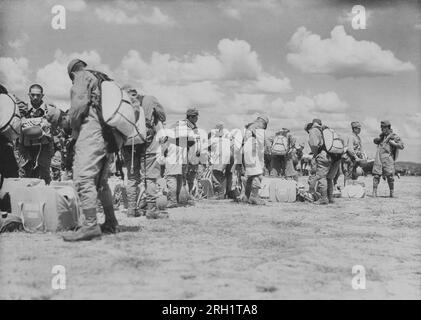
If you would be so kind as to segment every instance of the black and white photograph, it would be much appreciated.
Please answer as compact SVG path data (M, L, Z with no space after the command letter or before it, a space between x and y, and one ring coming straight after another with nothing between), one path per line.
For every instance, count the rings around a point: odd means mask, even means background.
M339 0L0 0L0 300L153 300L174 302L154 310L155 317L243 316L252 319L267 319L258 300L421 300L421 0L390 1Z

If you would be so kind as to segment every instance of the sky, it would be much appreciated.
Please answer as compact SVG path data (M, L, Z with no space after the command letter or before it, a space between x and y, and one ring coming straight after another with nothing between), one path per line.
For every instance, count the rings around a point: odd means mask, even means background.
M199 127L209 130L222 121L227 129L241 128L261 113L269 115L269 134L283 127L289 128L300 142L307 144L304 125L317 117L344 136L350 133L350 121L361 121L363 145L370 157L375 156L375 146L372 141L380 132L380 120L390 120L394 131L400 135L406 145L398 160L421 162L421 4L418 0L398 1L271 0L218 0L214 1L172 0L163 1L13 0L0 0L0 82L22 99L27 100L28 86L33 83L42 84L47 100L65 110L70 107L69 95L71 83L66 70L68 62L75 57L85 60L91 68L104 71L121 84L131 84L144 94L154 95L162 103L168 114L168 123L184 118L185 111L191 106L199 109ZM54 29L52 8L57 5L65 7L65 29ZM365 29L354 29L352 21L356 19L353 6L359 4L365 8Z

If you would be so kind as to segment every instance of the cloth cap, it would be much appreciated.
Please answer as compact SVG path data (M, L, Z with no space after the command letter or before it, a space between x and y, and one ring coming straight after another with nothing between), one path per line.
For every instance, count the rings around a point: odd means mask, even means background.
M313 123L307 123L304 128L304 129L307 133L311 128Z
M198 116L199 114L198 110L195 108L189 108L186 113L186 116Z
M316 118L312 120L312 124L317 123L320 125L322 125L322 121L319 119Z
M382 120L384 121L381 121L381 127L390 127L391 125L390 121L386 120Z
M223 129L224 127L224 123L222 122L218 122L215 126L216 129Z
M354 128L361 128L361 124L357 121L353 121L355 122L351 122L351 127Z
M88 66L87 65L87 63L79 59L72 59L74 60L70 61L67 68L68 73L69 77L73 71L73 67L74 68L76 64L80 62L84 64L84 67Z
M137 94L137 90L132 86L130 84L126 84L122 86L121 89L129 93Z
M262 119L267 125L269 122L269 118L265 115L261 114L263 115L258 115L257 118L258 120L259 118Z

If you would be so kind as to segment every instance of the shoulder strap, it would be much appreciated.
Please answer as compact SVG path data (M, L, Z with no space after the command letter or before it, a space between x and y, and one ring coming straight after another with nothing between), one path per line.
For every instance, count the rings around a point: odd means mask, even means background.
M99 81L101 83L103 81L112 81L112 79L107 75L106 74L99 71L93 70L85 70L88 71L94 75Z

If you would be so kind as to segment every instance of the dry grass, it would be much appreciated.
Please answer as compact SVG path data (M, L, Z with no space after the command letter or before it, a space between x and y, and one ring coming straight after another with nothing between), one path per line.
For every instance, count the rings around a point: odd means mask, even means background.
M404 177L396 182L396 198L339 199L335 205L320 207L305 203L283 204L270 204L260 208L226 201L202 201L194 207L170 209L170 219L154 221L118 216L124 232L87 243L64 243L58 234L40 234L14 233L0 235L0 299L92 299L96 298L185 299L283 299L297 298L336 299L400 298L421 299L421 265L421 178ZM359 264L366 268L367 290L353 290L351 286L352 266ZM51 287L53 265L63 265L66 269L67 289L54 291ZM386 183L382 182L379 192L382 196L387 194ZM371 187L371 178L366 178L368 191Z

